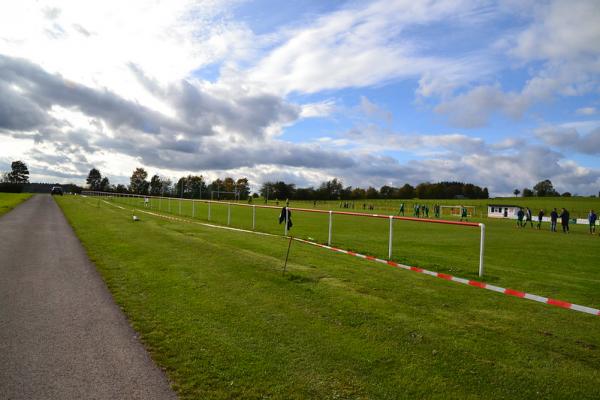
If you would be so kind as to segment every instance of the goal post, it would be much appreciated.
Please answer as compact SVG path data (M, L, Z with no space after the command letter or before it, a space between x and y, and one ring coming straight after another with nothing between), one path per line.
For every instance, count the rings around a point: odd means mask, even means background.
M476 206L464 206L458 205L454 206L444 205L440 206L442 216L447 216L460 218L462 214L462 208L466 209L468 217L474 217L476 212L477 208Z

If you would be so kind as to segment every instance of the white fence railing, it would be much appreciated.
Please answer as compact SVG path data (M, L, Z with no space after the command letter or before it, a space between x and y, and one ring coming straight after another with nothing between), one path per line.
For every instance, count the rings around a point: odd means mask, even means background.
M191 202L191 218L198 218L196 210L196 204L201 203L207 205L207 220L212 221L212 206L216 205L227 206L227 226L231 225L232 220L231 213L232 207L246 207L252 209L252 231L257 229L256 209L263 209L282 210L282 207L276 206L226 202L203 199L193 199L120 193L93 191L83 191L81 195L121 199L134 207L139 205L138 200L142 200L142 207L153 207L152 202L158 202L158 211L173 213L172 202L177 202L177 211L182 216L182 203ZM290 207L288 211L324 214L328 215L328 235L327 244L331 247L333 231L333 215L339 215L350 216L360 218L368 218L389 219L388 247L388 260L392 259L393 239L393 225L396 220L424 223L450 225L466 227L478 227L480 231L479 252L479 276L484 277L485 224L479 223L422 218L375 214L369 214L352 212ZM287 212L281 214L285 216L283 234L288 236L288 229Z

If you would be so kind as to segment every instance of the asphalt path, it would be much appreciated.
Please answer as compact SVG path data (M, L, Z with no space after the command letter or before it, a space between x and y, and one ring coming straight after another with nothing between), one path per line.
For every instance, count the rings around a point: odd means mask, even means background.
M37 195L0 218L0 399L177 399L163 372L154 364L120 309L115 303L106 286L59 208L49 195Z

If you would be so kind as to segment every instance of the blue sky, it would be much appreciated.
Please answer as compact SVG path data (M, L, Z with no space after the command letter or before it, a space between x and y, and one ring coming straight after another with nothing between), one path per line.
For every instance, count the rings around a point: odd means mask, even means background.
M126 183L132 170L138 166L170 178L192 173L212 179L228 175L248 177L255 188L267 180L283 180L303 186L338 177L347 185L362 187L447 180L466 181L488 187L493 195L509 195L514 188L530 187L542 179L551 179L559 191L596 195L600 190L600 4L596 1L405 1L243 1L221 0L181 2L108 1L92 5L69 1L46 2L25 1L0 6L0 170L6 170L13 159L27 161L34 180L83 182L90 168L96 167L114 183Z

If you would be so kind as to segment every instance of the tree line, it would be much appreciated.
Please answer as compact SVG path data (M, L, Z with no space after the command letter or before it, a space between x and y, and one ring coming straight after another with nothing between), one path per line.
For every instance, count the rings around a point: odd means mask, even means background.
M524 197L570 197L573 195L569 192L565 192L561 194L555 189L552 183L549 179L547 179L537 183L537 184L533 186L533 189L527 188L523 188L523 190L516 189L512 192L517 198L520 194Z
M260 195L265 199L324 200L350 200L373 199L410 199L414 198L429 199L445 199L458 198L485 199L489 198L488 188L482 188L473 184L458 182L421 183L414 187L408 183L400 187L385 185L378 189L372 187L364 188L348 186L344 186L341 180L335 178L322 183L317 187L297 188L295 184L286 183L282 181L263 183L259 191Z
M180 177L175 183L169 178L155 174L148 181L148 172L143 168L136 168L133 172L128 186L122 184L112 185L107 177L102 175L98 168L91 168L85 182L91 190L120 193L129 193L143 195L194 198L209 198L234 197L245 201L250 195L250 187L247 177L235 179L230 177L214 180L208 183L202 175L191 175Z

